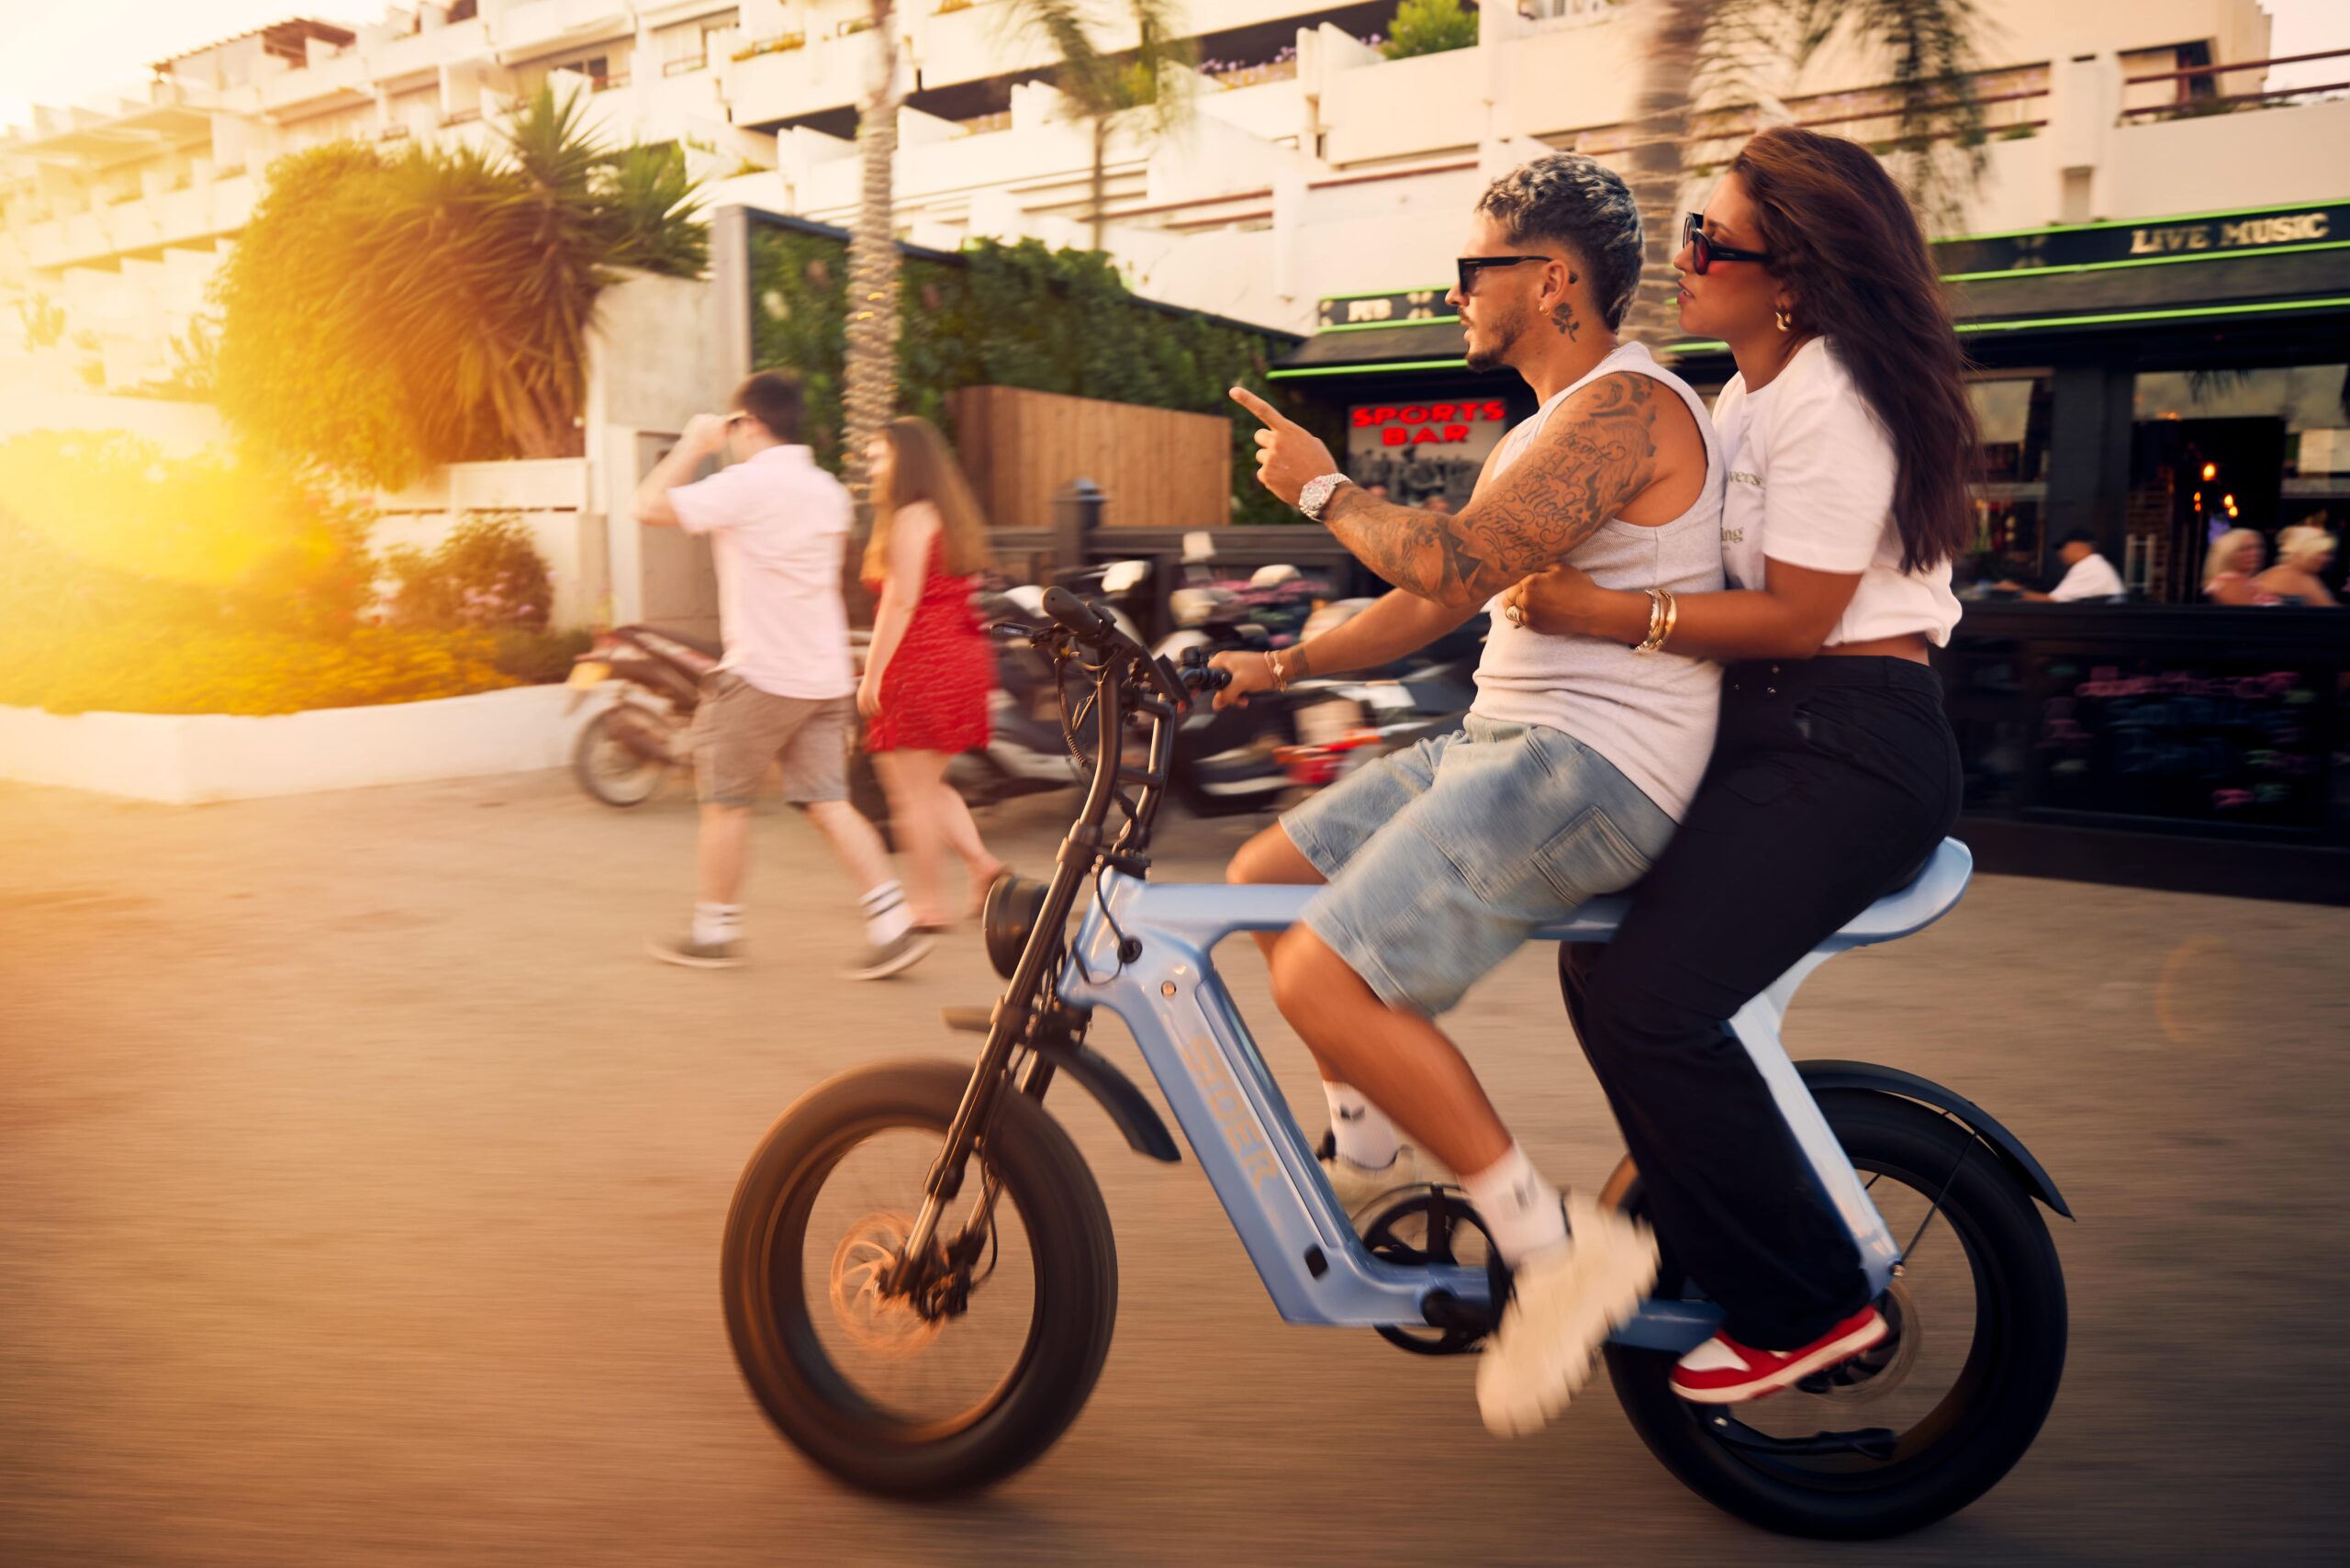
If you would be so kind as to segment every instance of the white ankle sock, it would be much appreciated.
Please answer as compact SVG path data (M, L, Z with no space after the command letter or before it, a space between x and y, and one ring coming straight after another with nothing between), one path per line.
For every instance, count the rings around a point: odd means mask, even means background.
M1337 1155L1366 1169L1380 1169L1393 1162L1400 1148L1400 1137L1392 1121L1355 1087L1325 1080L1323 1085L1328 1105L1330 1127Z
M901 882L893 879L868 890L860 899L868 940L878 946L890 942L912 927L912 915L905 904Z
M739 935L743 905L697 902L694 907L691 924L691 939L698 944L713 945L733 941Z
M1505 1155L1483 1170L1461 1175L1460 1183L1473 1209L1485 1224L1504 1261L1514 1268L1530 1260L1566 1247L1568 1236L1559 1192L1540 1175L1516 1141Z

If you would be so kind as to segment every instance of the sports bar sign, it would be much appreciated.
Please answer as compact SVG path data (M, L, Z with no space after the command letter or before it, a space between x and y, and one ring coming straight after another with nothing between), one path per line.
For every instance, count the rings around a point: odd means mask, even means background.
M1937 272L1946 277L2059 267L2091 267L2138 263L2176 257L2253 254L2280 249L2350 244L2350 201L2164 219L2140 220L1940 241L1932 247Z

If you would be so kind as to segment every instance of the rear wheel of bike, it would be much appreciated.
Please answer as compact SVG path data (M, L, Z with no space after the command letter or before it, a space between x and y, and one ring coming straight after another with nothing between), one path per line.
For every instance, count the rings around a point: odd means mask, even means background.
M722 1262L723 1305L734 1353L755 1396L784 1437L833 1474L860 1487L900 1497L934 1496L982 1485L1019 1470L1050 1447L1084 1405L1103 1363L1114 1322L1117 1285L1113 1238L1097 1184L1068 1136L1032 1099L1009 1092L938 1232L943 1244L965 1228L989 1176L1001 1187L961 1310L923 1310L882 1287L923 1200L925 1177L970 1078L968 1069L948 1061L876 1064L828 1081L794 1105L767 1136L742 1176L727 1219Z
M665 760L650 756L629 745L619 732L624 721L618 707L599 712L584 727L573 750L573 770L581 786L594 798L609 805L624 808L643 803L657 790L670 765Z
M1879 1305L1894 1331L1884 1343L1845 1366L1759 1402L1708 1407L1680 1399L1669 1386L1673 1356L1610 1345L1606 1362L1622 1406L1651 1450L1689 1488L1731 1514L1774 1531L1827 1539L1877 1539L1917 1529L1967 1506L2003 1477L2034 1440L2061 1382L2068 1327L2065 1288L2058 1255L2032 1200L1989 1148L1961 1124L1915 1103L1875 1093L1831 1092L1819 1096L1822 1109L1905 1255L1901 1272ZM1893 1434L1876 1455L1854 1451L1796 1453L1788 1445L1825 1434L1875 1429ZM1662 1299L1684 1293L1669 1254L1655 1294ZM1638 1183L1625 1193L1625 1207L1642 1208Z

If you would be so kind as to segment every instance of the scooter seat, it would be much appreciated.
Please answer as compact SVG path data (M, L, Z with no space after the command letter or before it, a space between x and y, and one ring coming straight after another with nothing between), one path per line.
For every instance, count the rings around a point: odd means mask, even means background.
M1958 902L1971 877L1973 855L1960 841L1945 838L1908 884L1879 898L1822 945L1845 947L1881 943L1914 934L1935 922ZM1633 893L1594 900L1575 911L1568 919L1541 928L1534 934L1538 940L1603 942L1615 933L1638 890Z

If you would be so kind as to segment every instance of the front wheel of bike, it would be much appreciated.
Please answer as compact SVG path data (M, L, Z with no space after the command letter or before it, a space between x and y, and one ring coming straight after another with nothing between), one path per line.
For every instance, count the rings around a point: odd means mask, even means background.
M948 1061L878 1063L834 1078L800 1099L768 1133L743 1173L727 1219L722 1259L723 1305L733 1352L755 1396L781 1434L818 1464L851 1484L897 1497L930 1497L979 1487L1022 1469L1054 1442L1084 1405L1103 1363L1114 1323L1117 1286L1113 1238L1098 1186L1069 1137L1033 1099L1009 1091L938 1230L945 1242L973 1224L988 1178L999 1188L959 1301L915 1303L889 1290L890 1271L923 1198L925 1177L969 1081L969 1069Z
M1672 1355L1609 1345L1606 1360L1621 1405L1647 1445L1678 1479L1725 1511L1776 1532L1824 1539L1878 1539L1917 1529L1969 1505L2004 1476L2033 1442L2062 1381L2068 1315L2060 1260L2031 1198L1989 1147L1955 1120L1910 1101L1876 1093L1824 1092L1819 1105L1906 1256L1880 1306L1894 1331L1885 1342L1844 1366L1761 1401L1709 1407L1682 1400L1671 1389ZM1668 1254L1658 1297L1685 1294ZM1642 1207L1637 1182L1621 1199L1635 1213ZM1851 1444L1849 1433L1877 1433L1870 1445Z

